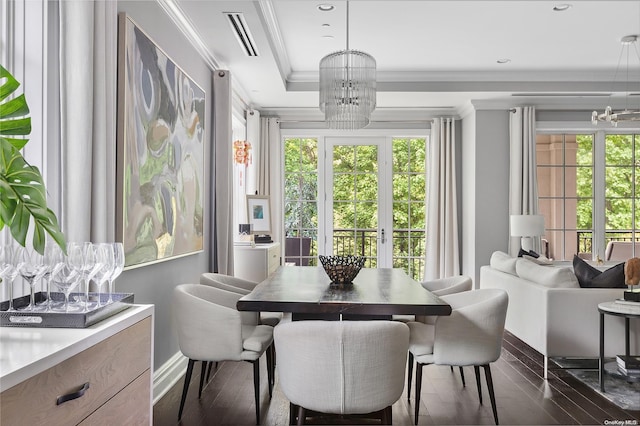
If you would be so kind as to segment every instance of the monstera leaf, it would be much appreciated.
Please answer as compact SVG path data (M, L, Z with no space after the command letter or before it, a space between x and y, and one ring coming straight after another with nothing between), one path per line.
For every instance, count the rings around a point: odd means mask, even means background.
M23 94L8 100L6 99L16 91L20 84L5 68L0 65L0 231L7 225L13 237L20 245L24 246L32 217L34 226L33 233L33 248L43 254L47 233L65 250L65 240L53 211L47 207L45 186L39 170L26 162L20 151L28 141L25 137L31 133L31 120L27 103Z

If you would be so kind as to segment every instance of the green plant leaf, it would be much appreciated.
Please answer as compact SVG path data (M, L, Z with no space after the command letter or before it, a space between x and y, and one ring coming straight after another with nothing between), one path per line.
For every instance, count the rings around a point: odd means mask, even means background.
M33 238L32 243L35 250L42 254L46 243L46 234L50 235L64 252L66 248L65 238L61 231L56 217L53 211L47 207L44 181L38 168L28 164L19 150L29 141L26 137L31 131L31 119L28 115L29 111L24 95L20 95L0 104L0 229L7 225L13 237L20 245L24 246L30 225L33 218ZM0 87L0 103L15 92L20 85L7 70L0 65L0 81L4 81ZM16 136L16 138L10 138L6 136Z

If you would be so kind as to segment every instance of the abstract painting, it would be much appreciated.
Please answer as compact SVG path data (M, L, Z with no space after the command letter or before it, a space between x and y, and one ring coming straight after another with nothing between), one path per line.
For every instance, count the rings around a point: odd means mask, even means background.
M125 250L125 266L130 268L203 251L204 179L203 175L205 130L205 92L177 65L125 14L119 15L117 192L116 209L117 215L116 228Z

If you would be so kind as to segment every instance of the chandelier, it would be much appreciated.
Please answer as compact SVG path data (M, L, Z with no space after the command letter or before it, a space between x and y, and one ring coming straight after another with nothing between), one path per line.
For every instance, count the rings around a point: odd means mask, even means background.
M597 125L599 121L610 122L615 128L619 122L632 121L640 121L640 109L630 109L628 105L629 93L627 90L626 99L626 104L624 110L614 111L611 106L607 106L602 114L595 111L592 112L592 124ZM632 48L638 58L640 61L640 53L638 52L637 45L638 35L629 35L622 38L621 41L622 46L615 76L617 76L621 61L622 55L626 53L626 68L627 86L629 83L629 59L630 51Z
M327 55L320 60L319 69L319 108L325 115L325 121L330 129L353 130L365 127L370 123L370 116L376 106L376 61L372 56L364 52L349 49L349 3L347 0L346 9L346 49Z

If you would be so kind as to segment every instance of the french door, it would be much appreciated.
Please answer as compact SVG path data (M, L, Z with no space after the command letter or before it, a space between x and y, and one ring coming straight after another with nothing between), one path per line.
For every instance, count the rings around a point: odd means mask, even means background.
M358 255L366 257L365 267L393 267L393 252L391 243L392 229L392 214L390 170L391 144L389 139L384 137L326 137L324 163L326 180L325 191L325 230L324 253L339 255Z

